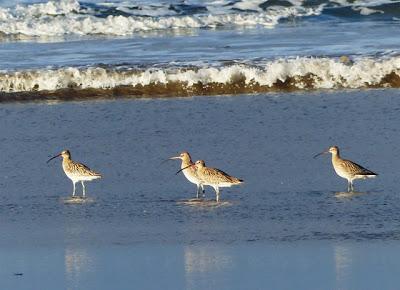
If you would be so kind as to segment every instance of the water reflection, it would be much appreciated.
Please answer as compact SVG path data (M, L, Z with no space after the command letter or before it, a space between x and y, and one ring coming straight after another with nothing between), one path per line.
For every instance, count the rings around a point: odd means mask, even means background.
M337 289L348 289L344 286L349 284L346 282L348 281L350 269L353 262L353 259L351 250L348 246L344 245L335 245L334 248L334 259L335 263L336 281Z
M209 279L212 276L218 276L219 272L223 273L233 268L233 257L224 249L223 245L197 245L193 246L184 246L184 263L186 283L186 289L194 289L207 288L211 287Z
M67 204L79 204L92 203L94 202L94 198L90 197L72 196L69 196L67 197L61 197L60 200L62 203Z
M218 202L214 199L189 199L187 200L181 200L177 201L177 204L180 205L190 206L194 207L207 208L217 208L225 206L230 206L234 204L230 201L218 201Z
M67 246L65 250L64 263L65 261L65 273L68 289L75 289L81 283L79 283L91 268L92 263L92 259L85 248L78 248L71 246Z
M81 224L79 224L71 220L66 224L65 233L65 240L66 244L64 252L65 278L67 283L68 289L77 289L87 277L89 272L93 271L94 259L92 255L87 250L91 248L81 246L79 238L87 234L87 227Z
M366 194L366 192L336 192L335 195L336 198L350 198Z

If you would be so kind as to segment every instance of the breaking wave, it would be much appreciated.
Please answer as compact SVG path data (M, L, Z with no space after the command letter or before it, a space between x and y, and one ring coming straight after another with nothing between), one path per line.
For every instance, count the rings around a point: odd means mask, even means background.
M389 17L389 19L398 19L400 15L400 1L353 1L339 0L333 1L287 0L263 1L259 0L227 1L229 0L195 2L191 4L190 1L178 2L170 4L162 3L151 5L144 3L127 1L111 3L93 3L79 2L75 0L62 0L4 8L0 8L0 34L4 37L46 37L70 35L128 35L150 31L178 29L250 26L274 27L281 21L288 19L319 15L323 14L336 17Z
M148 97L167 96L180 96L253 93L267 92L283 90L348 89L400 87L400 56L393 56L381 59L377 59L364 57L353 61L346 57L338 58L323 58L301 57L290 59L279 59L271 61L233 61L228 64L217 64L196 66L192 65L172 66L167 65L156 67L140 68L125 66L68 67L55 69L49 69L14 71L1 71L0 76L0 101L42 99L51 98L60 99L101 98L124 96L144 96Z

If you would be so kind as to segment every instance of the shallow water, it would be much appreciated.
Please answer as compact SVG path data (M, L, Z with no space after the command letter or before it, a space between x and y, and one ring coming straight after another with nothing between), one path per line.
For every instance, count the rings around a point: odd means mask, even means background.
M48 244L67 243L131 244L145 242L195 243L205 241L237 242L249 241L345 240L396 239L400 237L398 211L399 198L396 168L400 167L397 148L399 109L398 92L393 90L373 90L358 92L297 94L158 100L84 102L51 104L41 103L3 105L0 109L0 116L3 121L1 142L2 146L0 181L3 188L0 203L1 225L14 233L3 236L0 243L4 245L29 243ZM183 175L174 175L180 166L179 161L161 162L183 150L189 151L194 159L205 159L207 166L216 167L245 180L245 185L222 190L221 199L230 203L217 208L211 206L187 206L181 201L195 197L195 186L186 182ZM60 159L47 164L45 160L64 149L71 150L73 158L104 174L102 180L87 183L87 195L94 200L83 204L64 203L72 191L72 185L62 172ZM312 156L331 145L341 146L343 157L351 159L380 174L375 180L355 181L356 190L365 194L347 196L339 193L347 190L346 181L334 175L328 155L313 160ZM206 189L206 199L215 199L215 194L211 188Z
M134 247L117 246L97 247L80 246L57 248L14 249L0 252L2 264L0 271L0 286L4 289L124 289L132 288L149 289L166 289L170 290L183 289L288 289L351 289L356 290L397 289L398 277L399 245L393 242L377 243L350 243L301 242L297 243L264 244L248 243L239 245L221 244L183 245L142 245Z
M49 102L3 104L0 108L0 117L2 121L0 182L2 189L0 199L1 255L0 281L2 288L13 289L95 289L124 288L134 285L144 289L158 289L161 284L166 289L241 289L249 284L252 289L276 288L291 289L297 284L302 289L376 289L377 280L384 289L396 289L397 242L400 238L398 175L396 170L400 165L398 149L399 93L395 90L369 90L296 94L181 98L171 99L53 103ZM183 175L174 175L180 165L178 161L161 162L183 150L188 150L194 159L205 159L207 166L216 167L245 180L245 185L222 190L222 204L214 203L215 194L211 188L206 188L206 202L194 202L195 186L187 182ZM356 194L345 194L346 181L334 175L328 155L313 160L313 155L334 144L342 147L342 155L380 174L376 179L356 182ZM86 185L88 199L71 201L72 185L62 171L59 159L46 165L46 160L63 149L71 150L73 159L82 162L103 174L104 178ZM379 274L370 274L374 267L379 268Z

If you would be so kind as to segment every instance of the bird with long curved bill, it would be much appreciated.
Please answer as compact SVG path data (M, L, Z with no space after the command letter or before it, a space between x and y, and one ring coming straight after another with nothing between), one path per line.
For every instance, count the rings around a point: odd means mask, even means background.
M348 181L348 192L354 192L353 181L357 179L362 179L373 178L377 176L378 174L371 171L352 161L340 158L339 149L337 146L333 146L328 149L320 153L316 154L313 158L315 158L321 155L332 153L332 164L336 173L341 177Z
M235 177L231 176L223 171L216 168L205 167L205 162L202 160L197 160L194 165L189 165L185 168L183 168L176 173L177 175L181 171L187 168L191 167L195 169L196 174L201 181L201 184L210 186L214 188L216 195L216 201L219 202L220 198L220 192L219 187L230 187L234 185L238 185L243 183L244 181Z
M101 178L101 174L96 172L92 170L84 164L73 161L71 157L70 151L64 150L59 154L51 158L46 162L48 163L52 160L56 158L61 156L63 158L62 165L64 171L68 178L72 181L73 185L73 191L72 196L75 197L75 184L80 181L82 185L82 193L85 198L85 188L84 181L90 181Z
M200 188L203 196L205 192L204 187L201 182L201 181L196 174L194 164L192 161L190 154L188 152L184 151L178 156L171 157L166 160L174 160L178 159L182 161L181 164L181 168L178 172L183 171L184 176L185 176L188 181L194 184L196 184L197 188L196 194L196 198L199 199Z

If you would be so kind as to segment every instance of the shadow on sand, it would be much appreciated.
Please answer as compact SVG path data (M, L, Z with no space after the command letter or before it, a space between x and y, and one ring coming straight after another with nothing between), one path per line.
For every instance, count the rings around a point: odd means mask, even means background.
M93 203L94 201L94 199L90 197L86 197L76 196L74 197L70 196L68 197L64 197L60 198L60 201L65 204L82 204Z
M228 206L232 205L232 202L226 201L220 201L218 202L215 200L200 199L194 198L194 199L177 200L177 204L182 205L190 206L195 207L217 207Z

